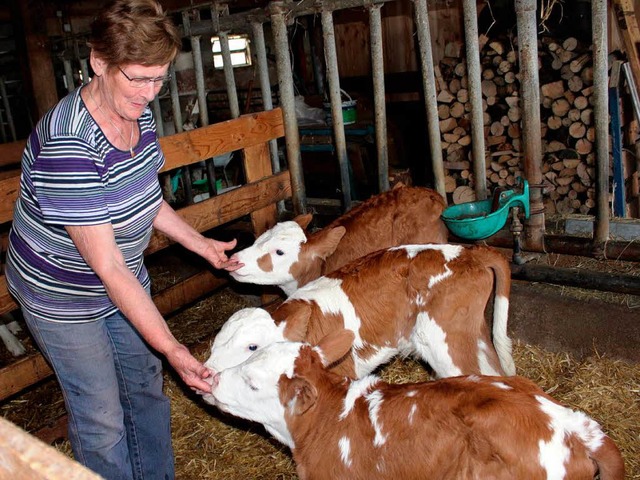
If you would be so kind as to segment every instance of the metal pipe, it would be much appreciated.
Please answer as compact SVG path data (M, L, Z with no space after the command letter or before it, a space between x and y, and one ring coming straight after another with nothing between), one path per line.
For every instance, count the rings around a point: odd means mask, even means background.
M81 69L83 84L86 84L90 82L89 70L88 63L88 59L86 58L79 58L80 65Z
M268 62L267 58L263 24L259 22L251 22L253 36L254 50L258 67L259 79L264 110L267 111L273 109L272 95L269 75ZM271 139L269 143L271 157L272 169L275 174L281 172L278 152L277 139Z
M176 76L174 64L172 63L169 69L170 77L171 77L169 82L172 111L174 124L176 133L184 132L183 122ZM193 199L190 170L189 165L184 165L182 175L184 192L187 203L191 203Z
M387 136L386 107L384 73L383 42L382 36L381 5L371 5L369 9L372 70L373 82L374 104L375 131L377 155L378 179L378 187L380 193L389 190L389 166Z
M530 264L516 265L511 264L511 275L513 279L531 282L541 282L580 288L634 295L640 295L640 277L631 275L616 274L578 268L563 268L555 266Z
M68 92L72 92L75 88L75 84L73 75L71 62L70 59L63 57L63 64L65 75L65 81Z
M172 110L173 117L176 133L179 133L183 131L183 122L178 88L177 83L175 68L173 63L169 67L170 78L169 85Z
M476 199L483 200L487 198L486 167L482 99L481 82L481 70L478 37L477 9L475 0L463 0L463 12L465 32L466 59L468 82L469 99L471 107L471 120L472 154Z
M520 71L521 76L520 85L521 110L527 114L522 115L522 132L524 152L524 169L525 177L530 184L537 185L542 183L542 157L538 63L536 0L515 0L515 8L517 20L518 48ZM544 242L545 222L542 189L533 187L530 192L530 203L532 214L527 221L523 236L525 249L542 250Z
M0 96L2 97L3 105L6 115L6 120L8 124L12 139L14 142L17 141L16 131L13 117L10 104L7 95L5 79L2 77L0 80Z
M204 71L202 57L201 46L200 42L201 38L199 35L190 35L190 24L189 11L184 11L182 17L183 26L187 37L189 37L192 51L192 56L194 64L194 68L200 120L202 126L209 125L207 99L206 101L207 94L204 77Z
M156 125L156 130L159 137L163 137L165 134L163 121L162 112L158 96L156 96L153 100L151 104L152 110Z
M335 35L332 12L324 10L321 13L321 19L325 49L325 62L327 70L327 76L329 87L329 95L333 125L334 138L340 173L342 191L343 207L344 211L350 210L351 206L351 191L349 167L349 160L347 155L346 140L342 110L342 102L335 39Z
M259 21L264 23L269 21L269 9L261 8L253 9L231 14L220 19L219 27L212 30L212 26L211 22L192 22L192 34L196 35L217 34L217 30L234 31L242 31L246 30L249 23L246 19L251 18L251 21ZM279 2L283 8L287 9L287 15L289 19L293 19L304 16L317 14L318 10L318 4L314 1L299 1ZM330 11L334 11L352 8L364 7L368 5L384 3L396 0L322 0L322 7ZM171 11L179 11L183 9L190 9L194 7L189 6Z
M592 0L593 57L593 101L595 132L597 175L596 195L597 203L595 225L593 239L595 250L600 250L609 238L610 225L609 220L610 214L608 202L609 194L609 142L608 87L607 8L607 0Z
M233 68L229 44L228 32L219 32L218 36L220 41L222 57L223 57L223 69L226 83L231 115L232 118L236 118L240 116L239 104Z
M439 123L437 108L437 95L435 85L435 72L433 64L432 47L428 15L427 0L414 0L415 16L421 60L422 76L428 133L435 188L446 202L445 179Z
M640 262L640 242L615 240L610 240L606 242L602 251L596 252L593 249L593 242L591 238L587 237L579 237L567 235L550 235L546 234L544 244L544 250L539 253L551 253L582 256L596 258L602 258L615 260ZM513 235L507 230L503 229L489 238L482 241L488 245L503 248L514 248Z
M283 2L276 1L269 4L274 38L279 89L280 95L280 102L283 112L285 135L286 152L292 187L292 199L294 214L306 213L306 195L303 174L301 165L300 142L297 119L295 113L295 98L292 75L292 69L289 54L289 46L285 16L286 11Z
M639 90L640 86L636 85L634 77L629 62L625 62L623 65L623 70L625 75L631 96L633 108L635 113L636 120L640 123L640 95Z

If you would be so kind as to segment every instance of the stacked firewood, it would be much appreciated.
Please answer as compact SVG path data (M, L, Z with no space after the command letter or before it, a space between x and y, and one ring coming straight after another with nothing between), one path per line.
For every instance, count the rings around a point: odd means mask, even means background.
M544 160L543 173L548 187L545 191L545 204L549 213L589 212L594 205L593 200L594 157L593 150L594 133L591 100L593 72L591 65L591 52L572 37L559 42L543 37L539 42L541 116ZM512 187L523 173L521 134L522 113L519 92L520 79L516 38L491 40L481 37L481 80L487 185L490 191L497 187ZM473 166L471 162L470 109L467 73L462 45L458 43L449 43L445 49L445 56L436 69L438 111L446 176L445 187L454 204L474 200Z

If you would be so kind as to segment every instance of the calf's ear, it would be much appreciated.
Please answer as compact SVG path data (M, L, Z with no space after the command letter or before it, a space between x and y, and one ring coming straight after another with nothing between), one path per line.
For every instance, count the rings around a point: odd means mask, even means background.
M321 356L323 365L326 367L335 363L347 355L352 347L355 336L351 330L342 329L331 333L322 338L317 345L316 349Z
M293 220L295 222L304 230L306 230L308 226L311 222L313 215L309 213L310 214L305 214L296 216Z
M315 236L313 238L312 242L313 254L318 257L325 259L335 252L339 243L345 234L346 232L346 228L342 226L338 226L330 229L321 231Z
M281 401L291 415L302 415L312 407L316 403L317 395L317 391L315 387L305 379L301 377L295 377L291 379L286 378L282 380Z

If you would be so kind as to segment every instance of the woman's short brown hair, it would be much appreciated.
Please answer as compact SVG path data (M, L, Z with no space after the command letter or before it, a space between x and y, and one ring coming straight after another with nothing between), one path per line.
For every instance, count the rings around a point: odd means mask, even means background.
M129 64L137 64L149 66L163 65L169 63L174 59L181 47L181 39L177 28L163 10L161 5L155 0L115 0L110 2L91 24L91 34L87 43L94 53L109 65L113 67Z

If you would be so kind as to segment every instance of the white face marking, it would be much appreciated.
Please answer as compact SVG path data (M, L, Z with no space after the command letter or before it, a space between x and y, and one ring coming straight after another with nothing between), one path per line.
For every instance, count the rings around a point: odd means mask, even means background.
M365 396L368 404L369 417L375 432L374 441L374 446L379 447L386 443L386 437L382 430L383 425L379 423L378 415L383 401L382 394L379 390L375 390Z
M350 330L354 333L355 337L353 344L355 348L360 348L364 345L359 332L361 324L361 320L357 315L354 307L349 298L341 288L342 281L338 279L325 277L321 277L302 287L290 296L290 299L299 299L315 302L324 314L330 314L341 315L343 319L344 328Z
M348 437L341 437L338 443L338 445L340 452L340 456L342 461L347 467L351 467L352 463L351 454L350 441Z
M478 353L477 358L480 371L483 375L497 376L501 376L503 374L492 367L489 361L487 356L488 348L486 344L483 340L478 340Z
M284 321L280 326L276 325L269 313L260 308L245 308L236 312L230 317L216 336L212 345L210 357L205 363L206 367L218 372L241 363L250 357L254 352L267 345L284 340Z
M418 407L417 406L416 404L413 404L411 408L409 413L408 418L409 425L413 425L413 423L414 417Z
M291 274L291 268L299 259L301 245L307 241L304 230L295 221L280 222L257 238L253 245L234 254L235 258L245 265L230 274L236 281L264 285L275 285L288 290L294 291L297 286L297 282ZM271 258L272 271L263 271L257 262L266 254Z
M371 375L361 379L353 381L349 386L347 393L344 400L343 410L339 416L339 420L342 420L347 417L354 407L356 400L362 397L380 380L375 376Z
M269 345L258 351L247 360L241 364L220 372L210 394L204 394L203 399L223 411L244 419L261 423L276 439L293 449L294 443L285 421L285 407L280 403L278 383L281 375L293 376L294 363L303 344L295 342L280 342Z
M431 319L427 312L421 312L417 317L415 326L412 332L410 339L419 355L429 363L439 377L450 377L462 375L462 371L453 363L453 359L451 358L446 340L446 334L434 319Z

